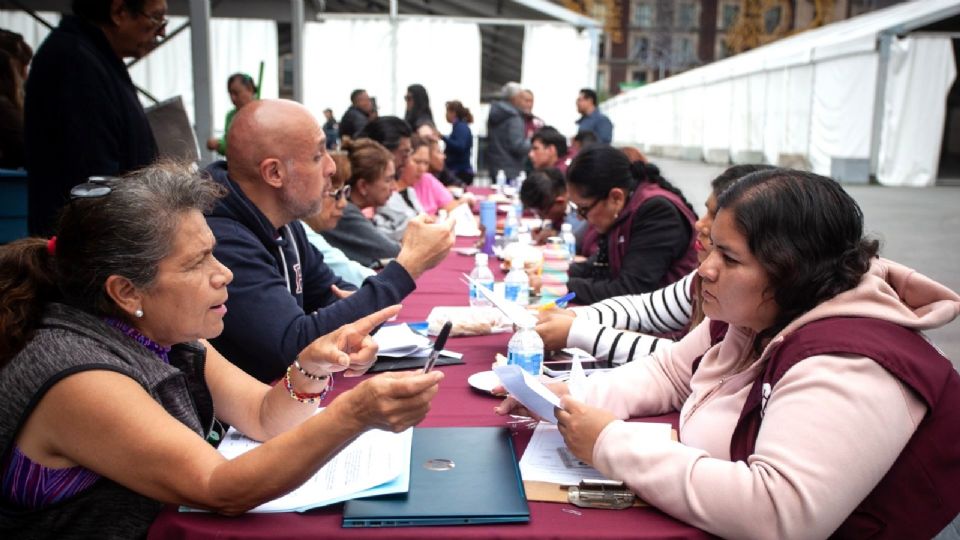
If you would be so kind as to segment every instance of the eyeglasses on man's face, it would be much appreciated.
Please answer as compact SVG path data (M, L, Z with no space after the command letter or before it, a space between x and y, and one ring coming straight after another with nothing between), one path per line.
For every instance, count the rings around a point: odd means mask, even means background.
M137 14L147 19L151 24L152 30L157 31L164 29L167 25L169 21L164 15L153 15L146 13L140 10Z
M341 199L349 199L352 190L350 185L344 185L338 189L327 192L327 195L336 201L338 201Z
M102 197L110 193L113 190L109 184L115 177L92 176L88 178L87 182L76 185L70 191L70 196L71 200L89 198L97 198Z

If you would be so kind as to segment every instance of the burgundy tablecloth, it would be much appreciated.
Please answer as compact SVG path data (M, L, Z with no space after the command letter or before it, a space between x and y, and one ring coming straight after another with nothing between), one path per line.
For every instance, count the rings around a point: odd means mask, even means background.
M595 539L634 538L668 538L687 539L710 538L707 533L678 521L653 508L633 508L621 511L581 509L569 504L530 502L531 520L529 524L508 524L479 526L341 529L342 503L306 513L250 514L232 518L209 514L180 513L172 506L165 508L149 531L149 539L194 539L207 538L230 539L379 538L406 539L435 538L511 538L591 538ZM426 427L455 426L510 426L518 458L530 440L532 429L508 423L508 419L495 415L492 410L499 400L472 389L466 381L470 374L490 369L496 352L505 353L509 334L450 338L447 349L464 353L465 365L437 367L446 373L440 391L433 401L431 410L422 425ZM467 286L458 279L472 268L473 258L453 253L440 265L420 278L417 291L404 301L400 321L423 321L434 306L467 305ZM339 378L333 396L355 385L360 380ZM457 245L469 245L465 239L459 239Z

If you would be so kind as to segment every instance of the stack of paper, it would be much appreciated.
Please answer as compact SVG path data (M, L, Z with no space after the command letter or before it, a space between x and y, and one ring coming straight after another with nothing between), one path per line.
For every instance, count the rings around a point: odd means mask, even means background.
M364 433L341 451L300 487L283 496L254 508L249 512L300 512L356 498L409 492L412 437L412 428L399 433L371 430ZM231 428L217 450L227 459L233 459L261 445ZM182 506L181 511L194 511Z

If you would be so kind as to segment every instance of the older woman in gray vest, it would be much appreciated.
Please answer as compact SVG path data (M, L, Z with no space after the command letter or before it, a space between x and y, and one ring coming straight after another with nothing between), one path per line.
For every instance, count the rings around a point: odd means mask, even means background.
M363 431L373 428L399 431L418 423L425 415L442 374L378 376L365 381L317 412L317 407L333 383L333 373L361 374L375 361L376 347L368 333L400 309L394 305L311 342L276 385L266 386L242 372L204 341L221 333L232 273L212 256L214 238L201 213L219 196L219 187L180 166L162 163L139 171L120 181L102 179L74 186L55 238L22 240L0 249L0 385L6 394L0 405L0 537L142 537L163 503L181 504L236 515L296 488ZM207 442L219 419L265 444L237 459L227 460Z
M564 395L557 417L560 432L572 452L610 478L622 480L645 501L682 520L725 538L932 538L960 514L960 376L947 359L923 337L921 331L950 323L960 311L960 295L903 265L877 257L878 243L863 236L863 216L855 201L833 180L809 173L775 168L747 175L718 196L718 210L711 229L712 250L697 270L702 280L703 309L708 319L671 347L660 349L647 361L636 361L589 379L579 399ZM648 425L622 421L631 416L647 416L679 411L679 442L655 434ZM501 404L500 413L511 411L512 403Z

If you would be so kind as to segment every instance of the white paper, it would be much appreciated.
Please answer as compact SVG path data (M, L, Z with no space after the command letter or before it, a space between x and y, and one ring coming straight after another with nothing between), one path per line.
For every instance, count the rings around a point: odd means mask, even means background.
M521 476L524 481L535 481L567 486L579 484L582 479L601 479L605 478L600 472L573 457L567 448L557 426L541 422L536 427L532 437L519 462ZM567 461L560 453L567 452Z
M381 327L372 337L379 347L378 355L392 357L424 356L428 356L432 348L432 344L428 338L413 331L406 323Z
M477 285L470 276L463 274L468 284L473 284L480 293L483 296L502 312L515 324L520 327L532 327L536 325L537 320L535 316L517 303L508 300L502 295L490 290L485 287Z
M448 219L455 219L454 232L456 236L465 237L478 237L481 233L477 222L477 218L473 215L469 204L462 204L455 207L449 214Z
M411 428L400 433L372 430L365 432L339 453L301 486L287 494L250 510L250 512L278 512L303 511L355 498L384 494L409 492L412 434ZM247 438L232 427L227 433L218 450L226 459L233 459L257 447L262 443Z
M583 401L586 391L586 376L580 359L581 355L576 351L573 355L572 364L569 377L567 382L567 386L571 396L578 401Z
M507 365L505 366L495 366L494 370L506 390L529 410L544 420L554 424L558 423L553 409L560 406L560 398L541 383L538 378L524 371L517 365Z
M519 462L521 476L524 481L535 481L567 486L578 485L582 479L596 480L605 478L600 472L577 459L569 450L556 426L541 422L536 427L532 437ZM672 425L665 423L638 423L631 424L648 433L650 438L666 440L670 440L672 433Z

